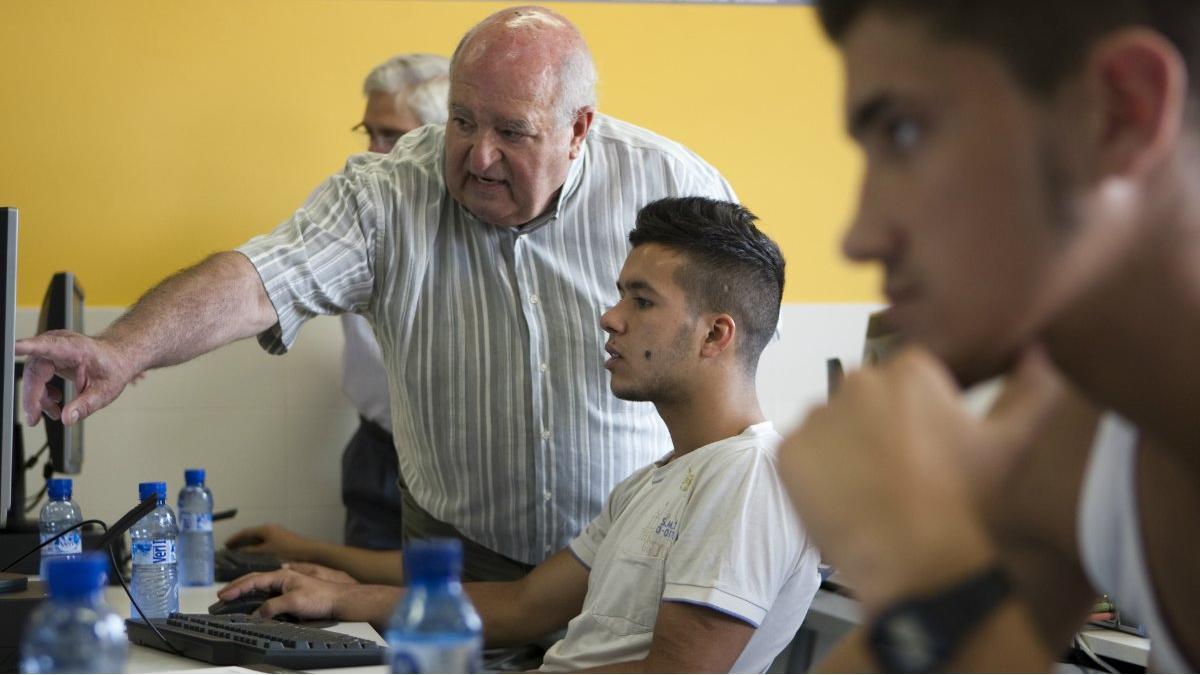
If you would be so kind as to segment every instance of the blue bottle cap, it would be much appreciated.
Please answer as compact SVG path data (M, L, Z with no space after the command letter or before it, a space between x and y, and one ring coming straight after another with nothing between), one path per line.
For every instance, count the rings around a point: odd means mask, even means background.
M65 558L57 557L51 558L47 563L47 580L52 597L66 599L85 597L99 591L106 582L108 559L101 554L96 552L89 552L76 557Z
M158 499L160 503L164 502L166 498L167 490L165 482L143 482L139 484L139 501L143 501L152 495L157 495Z
M72 495L72 479L68 478L53 478L48 481L48 491L50 499L54 501L63 500L69 500Z
M203 486L206 478L206 473L204 468L191 468L184 471L185 482L187 486Z
M405 543L403 554L404 571L411 582L456 579L461 575L463 552L462 543L459 539L439 538L426 540L413 540Z

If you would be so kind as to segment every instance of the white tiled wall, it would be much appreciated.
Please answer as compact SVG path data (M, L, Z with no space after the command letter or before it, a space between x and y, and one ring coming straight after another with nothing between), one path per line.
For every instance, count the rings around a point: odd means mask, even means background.
M218 542L242 526L268 521L279 522L303 534L333 541L340 540L343 515L339 489L341 449L357 425L356 415L340 391L341 332L337 319L320 317L306 325L292 351L284 357L269 356L252 340L245 340L181 366L153 371L110 406L85 421L85 459L82 473L75 477L75 497L87 517L98 517L110 523L135 504L139 481L166 480L172 503L182 483L183 469L194 466L206 467L218 509L238 507L238 518L215 525ZM825 399L825 358L837 356L848 366L858 363L869 305L810 304L784 306L778 340L767 347L760 367L759 392L767 414L783 432L799 422L806 407ZM120 308L88 308L84 322L89 333L97 332L121 314ZM17 336L34 334L36 309L19 310ZM40 427L24 429L28 453L41 446L45 435ZM27 474L30 486L41 485L40 467Z
M238 507L238 518L215 524L218 542L242 526L267 521L280 522L303 534L336 541L340 539L343 515L339 487L341 449L357 425L356 416L340 392L341 325L333 318L321 318L307 324L292 352L284 357L269 356L252 340L239 342L180 366L150 372L143 381L128 388L116 402L85 421L85 457L82 474L75 476L75 497L86 515L112 521L137 502L137 482L166 479L172 503L182 484L184 467L205 467L218 509ZM87 308L85 325L89 333L97 332L121 314L120 308ZM18 336L32 335L36 322L36 310L18 311ZM35 451L45 439L41 426L24 430L27 452ZM40 467L27 474L30 486L41 485Z

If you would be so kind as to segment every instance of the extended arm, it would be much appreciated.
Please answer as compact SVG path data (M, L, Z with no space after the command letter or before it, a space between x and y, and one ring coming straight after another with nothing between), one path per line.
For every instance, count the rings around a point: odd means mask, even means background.
M522 579L514 582L465 583L464 588L483 621L485 640L491 647L526 643L563 627L580 612L587 589L588 570L567 551L563 550L546 560ZM398 587L332 583L286 569L273 572L250 574L230 584L217 594L223 600L231 600L250 590L273 590L283 594L264 603L257 612L268 618L281 613L289 613L301 618L334 618L345 621L367 621L379 628L385 627L404 590Z
M178 364L236 340L259 333L275 324L278 319L255 268L243 254L223 251L165 280L144 295L134 306L95 339L59 330L16 342L16 355L29 357L24 368L23 403L29 424L35 424L43 411L71 425L112 402L135 375L151 368ZM46 385L55 374L76 381L78 396L60 411L58 394Z
M503 646L524 644L560 629L581 612L588 585L589 571L568 549L563 549L543 562L518 582L483 582L466 584L465 589L483 621L485 642L490 646Z
M268 524L242 530L229 537L226 542L227 546L247 551L273 554L285 560L313 563L345 572L361 583L372 584L404 585L401 550L379 551L330 543L300 536L277 524Z

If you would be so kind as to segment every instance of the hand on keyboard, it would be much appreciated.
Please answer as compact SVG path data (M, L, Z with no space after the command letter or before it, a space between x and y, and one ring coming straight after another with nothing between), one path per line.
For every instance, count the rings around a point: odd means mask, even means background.
M280 525L272 523L243 529L226 539L225 545L231 549L255 553L270 553L284 560L297 561L311 560L317 541L299 535Z
M283 567L324 581L342 584L355 584L359 583L355 578L343 571L334 569L313 563L293 562L288 563L284 563Z
M234 581L218 592L218 598L223 601L231 601L250 591L265 591L279 594L263 603L253 615L264 618L272 618L280 614L288 614L301 619L313 619L334 618L334 612L340 589L346 588L347 584L327 581L289 569L281 569L276 571L253 573Z

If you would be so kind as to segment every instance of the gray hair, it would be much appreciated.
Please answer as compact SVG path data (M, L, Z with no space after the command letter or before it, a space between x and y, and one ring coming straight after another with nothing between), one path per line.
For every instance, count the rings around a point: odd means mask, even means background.
M579 37L557 65L557 75L559 87L555 102L557 119L561 125L571 125L583 108L595 109L597 104L596 92L598 77L593 58L585 42ZM468 30L459 42L451 58L450 67L451 74L459 60L464 47L488 22L502 13L515 12L516 16L503 23L511 31L535 31L551 26L561 26L569 28L577 36L575 27L558 15L539 7L521 7L500 12Z
M396 56L375 67L364 80L363 93L367 96L376 93L395 93L397 103L404 103L408 105L422 124L444 123L448 117L447 108L450 62L443 56L427 54L407 54Z
M559 66L558 78L560 89L556 102L561 124L572 124L581 109L589 107L595 110L597 103L596 89L598 77L592 56L585 44L569 52Z

